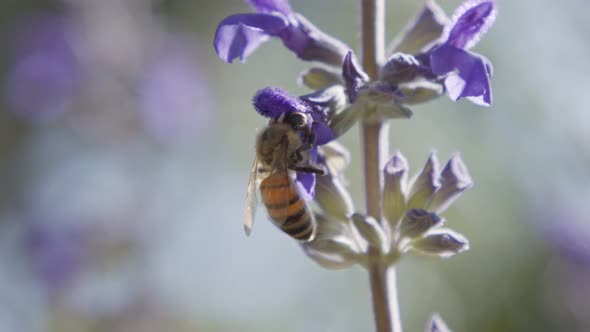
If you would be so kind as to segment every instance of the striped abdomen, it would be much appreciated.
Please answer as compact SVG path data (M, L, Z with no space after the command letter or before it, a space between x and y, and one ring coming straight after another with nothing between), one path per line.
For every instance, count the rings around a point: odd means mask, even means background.
M260 189L262 200L266 207L269 215L276 225L285 233L297 240L304 241L309 241L313 238L314 232L314 223L312 213L301 198L293 181L287 176L277 173L270 175L261 182Z

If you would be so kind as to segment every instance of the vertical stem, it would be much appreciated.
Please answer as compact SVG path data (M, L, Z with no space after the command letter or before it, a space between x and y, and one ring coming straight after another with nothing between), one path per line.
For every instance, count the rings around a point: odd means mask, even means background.
M364 158L365 190L366 212L377 220L382 220L381 203L381 169L384 164L384 159L388 154L388 140L389 128L387 124L380 121L364 120L362 126L362 139ZM380 253L374 252L370 254L373 258L369 263L369 272L374 316L377 332L401 332L401 322L398 305L395 267L391 264L384 263ZM362 0L362 59L364 70L373 81L377 79L379 65L383 62L384 56L385 0Z

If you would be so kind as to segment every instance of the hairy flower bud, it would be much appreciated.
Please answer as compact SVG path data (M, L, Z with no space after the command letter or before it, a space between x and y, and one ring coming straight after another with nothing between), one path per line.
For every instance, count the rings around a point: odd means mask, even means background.
M431 316L431 317L427 325L425 332L451 332L451 331L447 326L440 315L436 313Z
M350 156L347 150L341 145L333 141L319 148L319 155L320 163L326 166L327 172L324 176L318 176L316 186L316 201L325 212L341 221L348 221L348 217L353 213L354 208L351 197L343 182L343 174L344 170L348 165Z
M440 187L439 174L439 163L435 151L432 151L426 164L421 172L413 180L408 197L407 209L418 208L424 208L426 207L435 191Z
M394 228L402 216L405 210L405 200L407 191L408 171L409 167L407 161L398 149L387 163L383 171L384 175L384 184L382 204L383 213L385 217Z
M426 234L426 235L411 242L411 247L420 252L425 254L438 256L444 258L452 256L458 253L469 249L469 243L466 237L450 229L441 228Z
M358 250L355 244L348 238L344 236L334 236L336 237L324 238L317 238L310 242L301 245L305 253L315 261L322 266L331 269L341 269L349 267L357 262Z
M441 184L440 189L436 191L431 201L428 205L428 209L437 213L443 212L466 190L473 186L473 182L470 176L467 168L458 154L453 155L444 168L441 174L440 179Z
M363 111L365 118L387 119L404 118L410 118L413 114L410 109L398 103L396 97L397 88L389 84L381 82L375 82L364 86L358 93L356 103L352 106L360 107Z
M354 213L351 218L356 229L363 238L369 245L371 247L378 250L382 253L386 253L389 249L390 245L386 234L381 225L372 217Z
M393 85L398 85L399 83L412 81L418 77L429 73L428 68L423 67L417 59L413 55L398 52L393 54L382 68L380 72L380 79Z
M442 224L445 221L436 214L427 211L422 209L413 209L408 211L402 220L399 227L399 232L401 237L414 238L422 235L432 228Z
M397 98L398 102L409 105L424 103L439 97L445 92L444 86L442 83L419 78L410 82L405 82L398 85L399 95Z

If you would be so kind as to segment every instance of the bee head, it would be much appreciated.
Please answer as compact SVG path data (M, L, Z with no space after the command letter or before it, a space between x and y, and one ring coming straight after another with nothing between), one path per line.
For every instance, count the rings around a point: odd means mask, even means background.
M290 113L285 115L285 116L282 122L289 125L295 130L299 130L304 128L308 126L309 122L308 115L304 113L300 112L292 112Z

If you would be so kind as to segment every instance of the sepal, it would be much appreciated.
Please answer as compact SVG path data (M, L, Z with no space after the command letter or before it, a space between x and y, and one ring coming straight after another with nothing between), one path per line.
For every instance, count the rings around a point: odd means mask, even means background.
M462 160L459 154L454 154L447 163L442 172L440 178L441 187L435 193L431 201L428 205L428 209L437 213L442 213L466 190L473 186L473 182L466 166Z
M422 235L431 229L440 225L444 222L444 219L440 218L437 214L429 212L425 210L421 209L412 209L406 213L399 226L399 233L402 238L415 238Z
M458 253L469 249L469 243L466 237L461 234L450 229L442 228L426 233L428 234L411 242L411 248L421 253L436 256L443 258L448 258Z
M382 204L383 213L385 217L394 228L397 224L404 213L405 209L405 203L407 188L409 166L406 159L398 149L386 164L383 171L384 175L384 184Z
M383 229L381 225L372 217L354 213L351 217L353 224L358 232L371 248L378 250L381 253L388 253L390 245L386 233Z
M432 150L426 164L420 173L416 175L412 182L407 205L407 209L418 208L425 208L430 201L433 194L437 191L440 186L439 175L439 163L435 151Z

